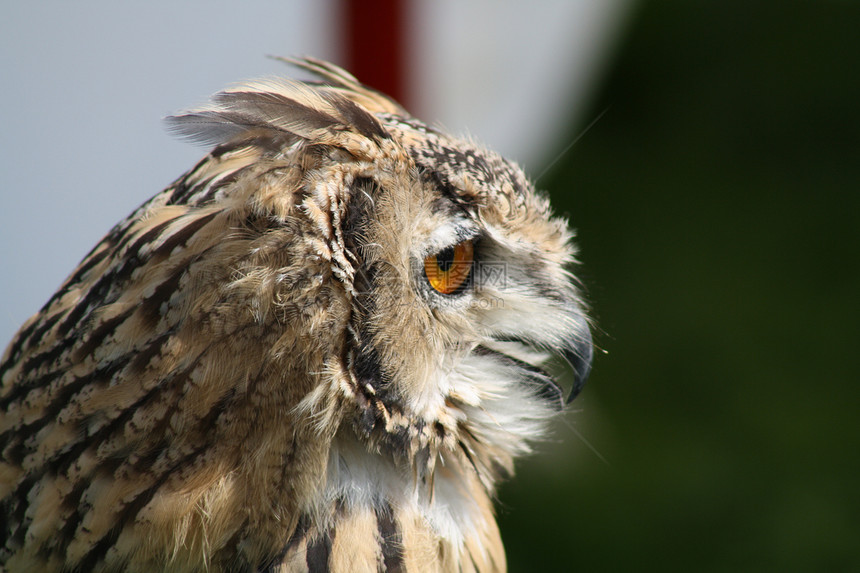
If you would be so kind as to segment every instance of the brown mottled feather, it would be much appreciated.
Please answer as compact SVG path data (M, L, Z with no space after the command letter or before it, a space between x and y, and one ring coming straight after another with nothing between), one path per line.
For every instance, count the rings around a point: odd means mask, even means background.
M515 166L476 145L449 137L412 119L401 107L330 64L315 59L294 62L324 78L326 85L274 80L247 84L218 94L208 106L170 119L174 131L216 147L199 164L112 229L11 342L0 365L0 568L5 571L502 571L506 560L491 506L494 489L561 404L558 386L540 369L547 351L590 356L590 339L579 296L565 267L572 259L571 234ZM420 261L464 240L476 242L472 283L461 293L443 296L430 290ZM482 275L480 264L504 264L504 282Z

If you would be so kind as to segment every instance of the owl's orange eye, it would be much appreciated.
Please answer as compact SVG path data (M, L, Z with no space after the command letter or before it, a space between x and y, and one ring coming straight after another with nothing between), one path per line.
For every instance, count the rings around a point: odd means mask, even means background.
M432 288L438 292L446 295L455 294L466 285L473 265L473 243L470 239L454 246L445 249L436 254L428 256L424 259L424 268L425 274Z

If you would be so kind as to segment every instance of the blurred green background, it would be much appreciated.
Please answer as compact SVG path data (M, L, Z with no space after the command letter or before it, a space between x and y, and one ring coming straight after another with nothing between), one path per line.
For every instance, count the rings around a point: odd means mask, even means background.
M501 490L500 520L511 571L860 571L860 378L857 367L860 221L860 3L845 1L698 2L653 0L641 2L630 20L588 117L570 129L571 142L601 111L609 110L539 181L578 230L583 276L599 327L595 340L608 353L598 356L590 382L541 454L519 463L518 477Z

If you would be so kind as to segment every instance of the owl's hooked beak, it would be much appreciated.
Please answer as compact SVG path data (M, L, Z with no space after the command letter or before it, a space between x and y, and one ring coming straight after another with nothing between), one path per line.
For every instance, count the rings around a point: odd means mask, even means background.
M576 338L569 343L563 350L563 356L570 366L574 373L574 383L565 404L568 404L574 400L581 391L585 384L589 376L593 357L593 343L590 328L583 318L581 326L578 330Z
M574 333L567 342L562 345L553 345L550 350L565 361L573 372L573 384L566 400L564 398L563 391L554 377L540 366L533 363L523 361L512 356L503 349L497 349L487 344L477 347L476 352L483 354L491 354L512 362L519 366L537 386L541 388L539 394L561 410L578 396L585 384L590 374L593 355L593 344L591 332L586 320L578 310L574 313L577 318L577 323ZM534 342L526 338L511 337L496 340L500 342L515 342L528 347L534 347Z

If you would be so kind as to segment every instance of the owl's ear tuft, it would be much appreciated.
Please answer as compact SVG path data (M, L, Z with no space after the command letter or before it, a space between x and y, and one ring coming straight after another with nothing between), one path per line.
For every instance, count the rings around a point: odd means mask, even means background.
M165 119L170 131L195 142L210 146L217 145L248 135L298 138L313 143L343 147L350 151L356 136L377 142L391 137L376 117L362 103L367 100L368 94L343 85L338 87L280 79L272 79L246 83L216 94L207 105Z
M345 70L329 62L310 57L293 58L270 56L274 59L299 68L320 78L327 87L340 93L352 101L373 113L384 113L404 117L410 117L409 113L398 103L387 95L361 83L355 77Z

